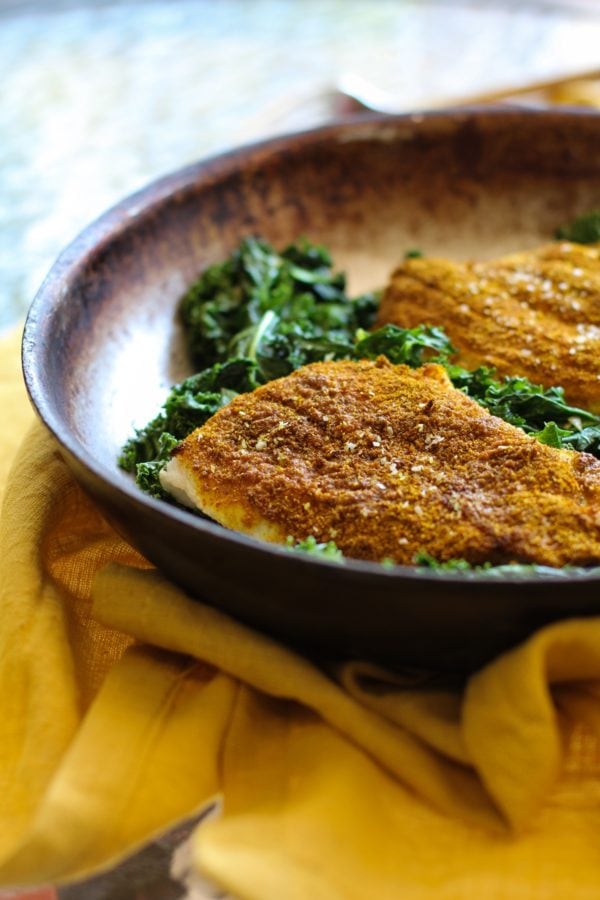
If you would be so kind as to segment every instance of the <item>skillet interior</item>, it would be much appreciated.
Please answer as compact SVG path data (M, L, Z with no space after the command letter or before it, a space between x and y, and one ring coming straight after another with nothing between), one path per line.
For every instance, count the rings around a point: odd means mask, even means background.
M335 262L349 273L352 291L381 286L408 247L456 258L489 256L532 246L550 238L555 227L580 212L600 207L600 115L591 113L481 109L415 116L362 118L240 150L168 176L120 204L87 229L57 261L33 303L26 326L23 353L26 383L39 415L56 436L72 470L117 528L172 579L225 611L301 647L328 656L362 656L391 665L417 664L460 669L476 667L542 624L560 617L600 613L600 595L596 576L512 579L477 576L424 574L354 562L342 566L291 555L145 497L116 465L117 452L134 427L143 425L156 412L170 385L190 372L174 310L181 293L205 266L226 256L245 234L258 233L279 247L303 234L330 247Z

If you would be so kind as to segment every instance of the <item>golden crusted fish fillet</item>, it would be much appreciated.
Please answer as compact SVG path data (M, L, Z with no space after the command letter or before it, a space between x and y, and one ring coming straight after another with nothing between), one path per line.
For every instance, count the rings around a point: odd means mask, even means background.
M459 360L467 369L486 364L495 367L501 375L522 375L543 386L562 385L569 403L600 413L600 245L580 245L567 242L556 242L528 252L523 252L486 262L458 263L436 258L409 259L396 269L383 296L376 326L391 322L407 329L422 324L443 326L460 355Z
M179 500L196 507L224 526L275 542L312 535L319 541L333 540L348 557L411 564L420 550L440 560L463 557L471 562L528 561L553 566L600 563L600 461L587 454L550 448L491 414L452 386L442 366L430 364L415 370L380 359L376 361L315 363L238 397L178 445L161 476L162 485Z

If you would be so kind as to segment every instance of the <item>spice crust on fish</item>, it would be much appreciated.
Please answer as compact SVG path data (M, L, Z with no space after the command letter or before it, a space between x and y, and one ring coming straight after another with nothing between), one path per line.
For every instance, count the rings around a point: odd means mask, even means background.
M495 367L500 375L525 377L546 387L561 384L570 403L600 413L600 245L583 245L563 241L489 261L464 263L428 257L408 259L395 270L383 295L376 326L391 323L408 329L422 323L443 326L459 353L459 362L469 369L484 365Z
M589 565L600 563L600 461L587 454L551 448L491 414L452 385L443 367L433 364L414 369L379 360L314 363L245 395L240 395L179 444L161 475L162 486L180 500L229 528L275 542L314 536L319 541L334 540L345 556L376 561L387 558L399 564L413 564L417 554L424 551L440 561L460 558L472 563L531 562L550 566Z

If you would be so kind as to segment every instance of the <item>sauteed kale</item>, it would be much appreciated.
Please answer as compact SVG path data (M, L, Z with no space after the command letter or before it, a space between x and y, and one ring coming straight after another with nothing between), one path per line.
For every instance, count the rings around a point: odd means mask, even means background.
M583 244L588 244L600 242L600 210L594 210L578 217L571 222L558 228L555 234L557 238Z
M430 573L466 572L483 573L491 577L518 576L542 575L553 577L564 577L588 572L591 570L576 566L564 566L559 569L532 563L508 563L495 565L490 563L486 563L474 565L463 559L452 559L442 562L423 552L415 555L414 564L417 569L426 571Z
M289 536L286 547L294 552L301 552L312 556L331 561L340 563L344 561L344 556L341 550L337 546L334 541L322 542L318 542L312 535L302 541L296 541Z
M182 298L181 315L193 362L205 368L173 387L158 415L126 443L118 460L122 468L135 474L140 487L152 495L170 501L157 478L174 446L236 396L315 361L387 357L391 362L416 367L430 361L444 366L454 386L463 391L490 412L553 447L585 451L600 457L600 417L566 403L561 387L544 388L520 377L497 378L494 370L484 366L472 371L452 363L455 351L443 329L426 325L406 330L390 324L371 332L379 300L377 291L349 298L344 274L335 271L328 250L303 240L278 252L263 239L247 237L227 261L209 267ZM594 213L556 231L558 237L585 242L600 240L600 213ZM290 543L293 548L337 559L337 547ZM437 569L436 561L423 558L419 565ZM469 565L460 560L444 568L463 569Z
M302 241L278 253L264 240L251 238L244 240L228 260L210 267L189 290L182 300L181 313L193 361L199 365L211 365L237 356L253 359L262 382L286 375L298 367L327 357L331 359L345 358L351 353L356 329L370 327L377 311L377 294L367 293L349 302L344 274L333 271L331 257L325 248Z

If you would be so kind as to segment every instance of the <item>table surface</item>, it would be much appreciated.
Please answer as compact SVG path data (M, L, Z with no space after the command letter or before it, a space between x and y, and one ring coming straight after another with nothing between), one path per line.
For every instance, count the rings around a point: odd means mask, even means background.
M399 108L418 110L472 94L600 67L600 3L596 0L464 2L415 0L149 0L79 0L0 0L0 331L21 320L40 282L61 249L90 221L121 198L158 176L201 158L253 140L322 124L336 114L335 88L366 82L376 91L385 89L396 97ZM167 897L165 887L126 889L119 870L89 885L60 892L65 899ZM148 859L165 871L168 842L151 846ZM51 900L55 893L25 894L31 900ZM17 894L0 891L0 900L12 900Z
M596 0L554 2L383 0L131 0L124 2L101 0L0 0L0 330L22 318L42 279L61 249L86 225L109 206L157 176L195 160L262 137L321 124L333 115L332 91L336 86L358 80L391 91L406 110L428 106L480 91L600 66L600 3Z

